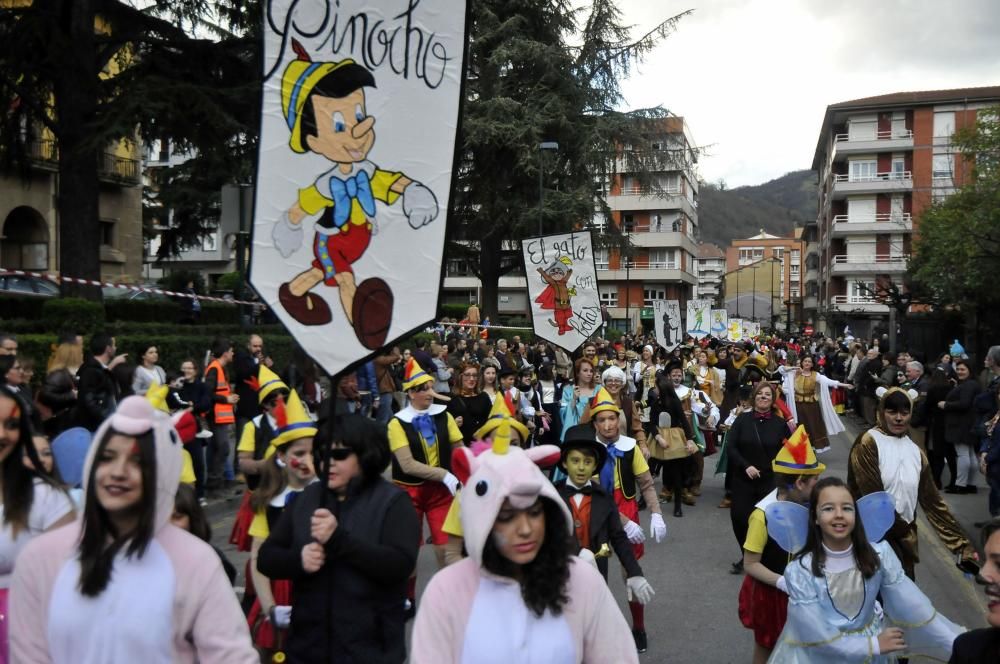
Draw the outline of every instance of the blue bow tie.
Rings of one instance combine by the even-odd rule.
[[[331,177],[329,182],[331,195],[335,205],[333,213],[335,223],[338,227],[344,225],[349,219],[353,200],[357,200],[365,213],[369,216],[373,216],[376,212],[375,203],[371,188],[369,176],[365,171],[361,171],[357,175],[344,180],[337,177]]]
[[[612,445],[607,447],[608,457],[600,472],[600,481],[602,486],[608,493],[613,495],[616,460],[624,457],[625,452]]]
[[[412,422],[414,426],[425,441],[428,447],[433,447],[436,443],[436,428],[432,417],[425,414],[414,416]]]

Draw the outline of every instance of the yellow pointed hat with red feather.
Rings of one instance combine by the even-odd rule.
[[[825,464],[819,462],[803,425],[799,425],[790,437],[784,441],[782,448],[772,462],[772,468],[774,472],[792,475],[819,475],[826,469]]]

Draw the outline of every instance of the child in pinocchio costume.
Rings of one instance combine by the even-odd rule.
[[[338,288],[344,313],[364,347],[374,350],[384,343],[392,317],[393,295],[387,284],[376,276],[357,284],[352,266],[366,253],[372,237],[377,233],[375,200],[391,205],[401,198],[402,210],[415,231],[437,218],[440,209],[432,190],[399,172],[382,170],[367,158],[375,142],[374,117],[367,115],[364,87],[376,87],[371,72],[348,58],[337,62],[313,62],[298,41],[292,41],[297,58],[286,67],[281,80],[282,111],[290,132],[289,145],[294,153],[314,152],[328,159],[334,167],[317,178],[312,185],[299,191],[298,200],[284,213],[271,232],[275,248],[287,259],[303,242],[303,219],[322,212],[315,228],[312,266],[279,288],[279,301],[288,313],[302,325],[324,325],[332,321],[332,312],[326,300],[311,291],[320,283]]]
[[[563,442],[560,465],[568,477],[554,485],[573,515],[574,534],[581,549],[587,549],[595,555],[598,568],[604,578],[608,577],[608,558],[613,550],[625,571],[629,600],[635,597],[640,604],[646,605],[655,593],[644,575],[622,526],[618,509],[613,497],[606,492],[600,484],[592,481],[594,473],[604,465],[608,455],[605,446],[597,441],[592,427],[585,424],[572,427]]]
[[[279,650],[284,639],[284,631],[291,624],[292,586],[290,579],[271,580],[257,570],[257,556],[260,548],[284,511],[307,485],[316,480],[312,454],[313,442],[317,430],[295,391],[291,391],[287,404],[281,396],[272,412],[276,423],[275,435],[264,452],[264,463],[260,471],[259,483],[253,492],[251,503],[254,516],[248,532],[251,537],[250,576],[257,594],[247,617],[257,647],[267,651]]]
[[[571,297],[576,295],[576,289],[566,286],[573,272],[570,257],[563,256],[544,269],[540,267],[536,270],[547,285],[535,300],[543,310],[553,310],[554,319],[548,319],[551,326],[556,327],[560,336],[573,329],[568,322],[573,315]]]
[[[444,405],[433,403],[433,377],[422,369],[412,357],[405,367],[403,386],[410,403],[393,417],[388,426],[388,438],[392,459],[392,481],[408,494],[421,522],[426,515],[439,567],[443,567],[445,562],[445,546],[449,538],[442,528],[453,498],[459,488],[459,481],[451,471],[452,450],[463,445],[463,437],[454,419]],[[408,597],[411,605],[415,604],[415,571],[409,582]]]
[[[620,409],[605,388],[601,387],[590,401],[589,408],[598,442],[605,445],[608,455],[607,459],[599,471],[600,483],[605,492],[613,496],[619,512],[622,525],[632,545],[636,560],[640,560],[644,553],[645,533],[639,523],[638,493],[641,493],[651,513],[650,528],[655,541],[660,542],[666,537],[666,530],[648,463],[638,448],[636,439],[622,435],[619,429]],[[629,601],[635,643],[639,653],[647,649],[647,636],[644,624],[644,606],[638,601]]]
[[[229,541],[240,551],[250,551],[251,543],[249,529],[254,516],[254,511],[250,505],[252,492],[258,485],[261,471],[266,462],[265,456],[276,433],[277,424],[273,412],[279,398],[288,398],[290,388],[272,371],[261,363],[257,376],[246,382],[257,392],[258,401],[262,412],[244,425],[237,448],[238,469],[246,476],[247,487],[235,518]]]
[[[754,632],[754,664],[764,664],[776,643],[786,621],[788,600],[783,575],[790,556],[768,533],[766,514],[767,507],[778,501],[808,502],[811,490],[826,467],[817,458],[804,428],[800,425],[786,441],[772,463],[776,488],[756,505],[750,516],[744,551],[743,567],[747,575],[740,590],[738,602],[739,617],[743,625]]]

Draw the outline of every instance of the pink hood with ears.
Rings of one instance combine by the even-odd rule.
[[[505,439],[495,439],[492,448],[477,456],[468,448],[459,448],[454,451],[453,466],[457,475],[464,485],[461,496],[461,519],[468,556],[481,566],[483,550],[502,505],[507,498],[516,509],[528,508],[540,497],[547,498],[559,507],[572,529],[571,514],[552,483],[540,470],[539,465],[553,465],[560,457],[559,447],[552,445],[541,445],[526,450],[509,445]]]
[[[157,409],[146,399],[140,396],[131,396],[124,399],[113,414],[103,422],[96,432],[86,458],[83,473],[83,492],[86,497],[92,468],[100,442],[110,428],[129,436],[137,436],[153,430],[156,464],[155,531],[159,531],[169,520],[174,508],[174,502],[182,467],[182,445],[170,415]]]

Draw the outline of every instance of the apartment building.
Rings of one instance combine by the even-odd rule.
[[[969,178],[969,169],[950,143],[954,131],[975,124],[977,110],[1000,103],[1000,86],[977,88],[894,93],[832,104],[826,108],[812,166],[819,176],[817,225],[818,265],[817,323],[820,329],[839,330],[849,324],[855,335],[868,336],[874,331],[887,330],[889,308],[879,297],[880,288],[892,282],[899,283],[905,273],[921,211],[958,189]]]
[[[728,279],[724,294],[725,304],[730,316],[755,319],[767,326],[770,322],[787,324],[790,306],[794,309],[801,300],[802,280],[802,259],[805,247],[799,228],[786,236],[776,236],[761,229],[758,234],[749,238],[734,240],[726,250],[726,274],[730,275],[738,272],[742,273],[734,279]],[[799,320],[798,311],[791,311],[793,321]],[[734,285],[740,287],[737,293]]]
[[[59,258],[60,222],[57,205],[58,189],[58,147],[49,134],[43,131],[29,143],[30,169],[24,174],[0,174],[0,267],[42,272],[60,272]],[[100,254],[101,278],[110,281],[138,282],[142,266],[142,190],[139,158],[131,144],[121,141],[98,156],[98,176],[100,191],[98,205],[101,239]]]
[[[720,299],[723,277],[726,271],[725,254],[722,249],[712,243],[700,243],[698,247],[698,253],[696,259],[696,271],[697,284],[695,288],[695,295],[697,299],[707,299],[717,303]]]
[[[623,248],[595,249],[599,290],[602,304],[606,306],[613,328],[635,330],[640,323],[648,331],[653,325],[652,302],[658,299],[678,299],[682,307],[694,297],[697,284],[698,180],[696,171],[697,153],[692,135],[683,117],[672,116],[662,120],[662,134],[650,144],[651,154],[621,154],[617,160],[605,200],[612,213],[613,231],[625,235]],[[644,182],[628,165],[634,162],[630,155],[652,165],[650,179]],[[595,219],[595,226],[603,227],[603,219]]]

